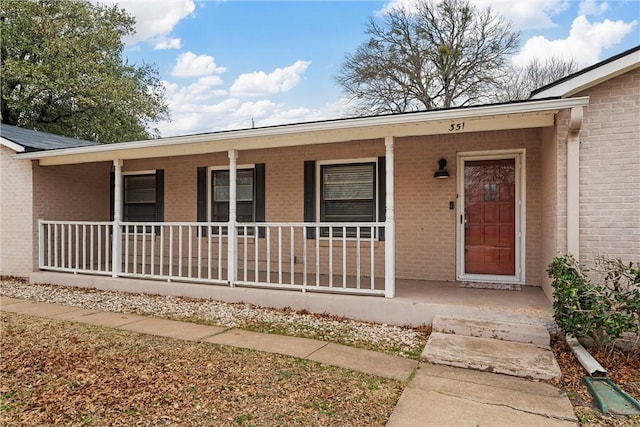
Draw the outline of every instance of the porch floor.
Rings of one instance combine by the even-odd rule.
[[[519,291],[465,288],[458,287],[458,282],[396,280],[396,297],[391,299],[377,296],[348,295],[323,292],[303,292],[296,290],[268,289],[264,288],[203,284],[184,282],[173,282],[104,276],[63,273],[47,271],[37,271],[30,275],[30,282],[93,288],[126,292],[205,298],[234,303],[244,302],[266,307],[281,308],[287,307],[297,310],[306,310],[317,313],[327,313],[359,320],[398,325],[418,326],[422,324],[430,325],[435,314],[508,322],[541,324],[554,333],[555,329],[552,317],[552,305],[539,287],[525,286]]]

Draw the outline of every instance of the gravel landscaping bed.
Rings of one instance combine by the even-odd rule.
[[[425,344],[430,328],[413,328],[363,322],[327,315],[257,307],[250,304],[232,304],[209,300],[167,296],[137,294],[50,285],[36,285],[20,279],[9,278],[0,281],[0,295],[36,301],[55,303],[95,310],[135,314],[141,314],[176,320],[181,320],[232,328],[240,328],[264,332],[317,339],[369,349],[417,359]]]

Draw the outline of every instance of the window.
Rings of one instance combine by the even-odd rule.
[[[347,164],[320,165],[320,221],[344,223],[351,222],[376,222],[376,162],[369,163]],[[370,228],[363,228],[360,235],[364,237],[370,236]],[[356,237],[356,229],[347,229],[347,235]],[[342,229],[334,229],[334,235],[338,236],[342,234]],[[324,229],[320,235],[328,236],[328,230]]]
[[[346,165],[321,165],[321,222],[368,222],[375,221],[375,162],[366,164]]]
[[[237,222],[254,222],[255,215],[254,196],[254,169],[237,169],[236,188],[236,196]],[[229,222],[229,170],[213,170],[211,174],[211,222]]]
[[[229,222],[229,171],[213,167],[197,167],[197,222]],[[241,222],[265,222],[265,173],[266,169],[264,163],[257,163],[251,166],[245,165],[237,170],[236,187],[236,206],[237,210],[236,221]],[[264,227],[258,229],[258,237],[264,237]],[[226,235],[226,226],[222,230]],[[253,229],[248,232],[253,234]],[[219,230],[214,230],[215,234]]]
[[[143,174],[139,175],[123,175],[123,182],[124,191],[123,204],[123,221],[143,221],[152,222],[157,220],[157,199],[156,174]]]

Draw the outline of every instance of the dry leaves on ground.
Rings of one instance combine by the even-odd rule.
[[[0,424],[5,425],[241,425],[384,425],[402,391],[402,383],[294,358],[202,343],[180,341],[79,324],[49,320],[2,312]]]
[[[563,376],[558,385],[564,388],[572,403],[577,416],[582,425],[597,426],[640,426],[640,417],[615,416],[602,414],[596,407],[595,403],[584,382],[586,373],[567,344],[561,340],[556,340],[553,344],[553,349],[561,369]],[[640,400],[640,361],[636,354],[625,354],[618,351],[608,354],[589,350],[595,359],[606,369],[609,377],[624,391],[637,400]]]

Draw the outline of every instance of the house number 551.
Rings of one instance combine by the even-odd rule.
[[[464,129],[465,123],[463,122],[460,122],[456,123],[451,123],[448,130],[450,132],[460,131]]]

